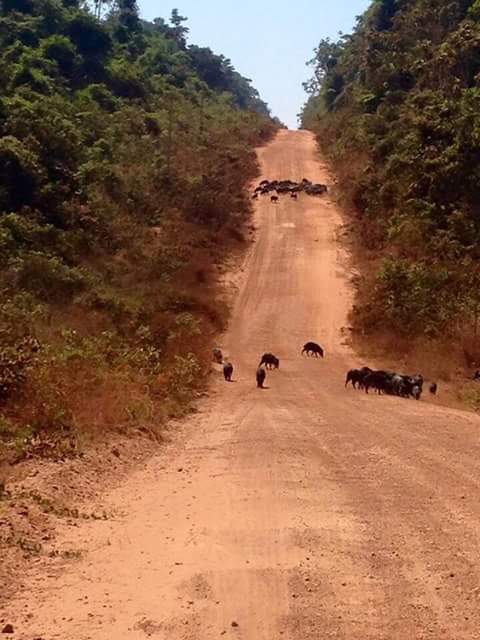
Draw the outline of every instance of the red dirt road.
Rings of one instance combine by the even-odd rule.
[[[162,640],[210,640],[223,637],[244,640],[417,640],[421,639],[472,640],[480,637],[480,418],[427,403],[344,390],[345,371],[358,361],[343,343],[342,331],[351,302],[346,260],[336,237],[342,219],[330,199],[301,196],[297,202],[283,196],[277,206],[262,198],[257,205],[258,238],[248,258],[229,333],[222,344],[235,366],[235,383],[226,384],[217,373],[209,399],[202,403],[200,413],[188,420],[167,448],[105,498],[107,509],[117,514],[113,520],[82,523],[63,532],[65,548],[86,550],[81,559],[68,565],[62,573],[28,577],[27,588],[0,617],[14,624],[17,639],[112,640],[155,638]],[[329,181],[327,171],[317,159],[314,140],[310,133],[282,131],[259,155],[265,177]],[[261,354],[268,349],[281,357],[280,370],[267,375],[267,391],[255,389],[255,370]],[[320,342],[326,350],[326,360],[301,357],[302,344],[309,339]]]

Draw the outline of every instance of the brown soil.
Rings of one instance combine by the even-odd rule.
[[[13,624],[16,639],[120,640],[124,639],[207,640],[223,636],[245,640],[315,640],[332,638],[349,640],[480,639],[480,466],[479,417],[433,404],[344,390],[345,371],[357,360],[345,342],[344,326],[352,300],[347,258],[336,240],[342,218],[330,199],[301,196],[298,202],[283,197],[277,206],[264,199],[257,204],[258,237],[248,258],[230,328],[221,345],[235,364],[234,383],[225,385],[219,373],[199,413],[183,423],[172,443],[105,495],[103,505],[110,519],[81,521],[58,532],[65,549],[82,549],[79,560],[34,570],[25,577],[23,588],[0,615],[0,620]],[[306,132],[281,132],[274,142],[259,152],[265,177],[331,181],[326,168],[317,161],[313,136]],[[280,356],[280,370],[267,374],[267,391],[255,389],[255,370],[262,353],[268,350]],[[306,340],[320,341],[326,351],[325,361],[299,355]]]

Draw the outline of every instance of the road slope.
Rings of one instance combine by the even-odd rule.
[[[87,523],[65,530],[64,547],[87,549],[86,555],[59,575],[37,576],[4,616],[24,639],[120,640],[127,639],[209,640],[220,637],[248,640],[314,640],[334,638],[349,640],[480,639],[480,420],[474,416],[430,404],[365,394],[344,388],[345,370],[357,360],[343,343],[342,331],[351,301],[345,258],[336,238],[342,219],[330,199],[301,196],[298,202],[283,197],[277,206],[262,198],[257,205],[258,238],[247,261],[229,332],[222,345],[235,365],[234,383],[227,385],[216,373],[211,395],[165,451],[107,497],[108,508],[118,514],[114,520]],[[283,131],[259,155],[265,177],[330,181],[325,168],[317,159],[314,138],[308,133]],[[255,369],[263,351],[271,350],[281,358],[280,371],[268,373],[266,391],[255,389]],[[326,360],[302,358],[299,351],[306,340],[318,340],[326,349]]]

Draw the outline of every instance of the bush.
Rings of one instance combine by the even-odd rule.
[[[190,353],[184,357],[178,356],[174,356],[173,366],[168,371],[168,378],[167,389],[170,395],[182,402],[186,402],[190,398],[192,390],[199,385],[201,368],[197,359],[194,354]]]
[[[17,210],[21,204],[29,204],[33,203],[36,190],[38,186],[40,173],[38,158],[19,140],[13,136],[6,136],[0,139],[0,210]]]
[[[86,283],[85,274],[77,268],[68,266],[55,256],[47,256],[38,252],[31,252],[11,261],[10,272],[17,287],[33,293],[43,300],[50,302],[64,303],[69,301],[85,287]]]
[[[0,331],[0,338],[2,346],[0,348],[0,402],[4,402],[25,383],[28,371],[32,368],[35,362],[35,355],[38,351],[39,347],[37,341],[32,338],[25,338],[21,341],[10,345],[7,340],[12,337],[5,331]]]
[[[377,276],[377,285],[374,296],[374,300],[378,308],[382,310],[383,320],[382,325],[390,327],[393,331],[408,334],[423,334],[432,335],[445,330],[458,312],[461,304],[457,295],[453,274],[446,269],[395,259],[385,259]]]
[[[42,43],[42,53],[47,58],[55,61],[61,74],[69,78],[72,76],[74,69],[76,58],[76,49],[70,39],[64,36],[53,35],[46,39]]]

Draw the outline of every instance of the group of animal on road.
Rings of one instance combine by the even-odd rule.
[[[351,369],[347,374],[345,385],[346,388],[350,382],[354,388],[364,389],[367,394],[370,389],[375,389],[379,395],[384,393],[401,397],[406,398],[412,397],[419,401],[423,392],[424,379],[421,374],[407,375],[379,370],[373,370],[367,366],[360,369]],[[436,395],[438,388],[437,383],[433,382],[429,385],[429,390],[432,395]]]
[[[274,354],[267,352],[262,356],[256,372],[256,381],[257,387],[263,389],[266,378],[266,371],[278,369],[280,365],[280,360]],[[223,371],[224,377],[227,382],[231,382],[234,369],[232,363],[224,360],[222,352],[218,347],[213,350],[213,360],[219,364],[223,364]],[[301,353],[309,356],[324,357],[325,353],[323,348],[315,342],[307,342],[304,346]]]
[[[412,397],[419,401],[423,392],[424,380],[422,374],[407,375],[380,370],[374,370],[366,366],[359,369],[352,369],[347,372],[345,387],[351,384],[353,388],[365,390],[368,395],[370,389],[374,390],[379,394],[395,395],[404,398]],[[270,352],[263,354],[256,372],[256,383],[258,388],[264,388],[267,370],[279,369],[280,359]],[[213,361],[223,365],[223,373],[226,381],[231,383],[234,369],[232,363],[224,360],[222,351],[216,347],[213,351]],[[306,355],[324,358],[325,354],[324,349],[318,344],[314,342],[307,342],[304,346],[301,353]],[[436,395],[438,388],[436,381],[429,384],[429,390],[432,395]]]
[[[314,183],[304,177],[300,182],[289,180],[262,180],[253,192],[252,199],[258,199],[260,195],[270,195],[271,202],[275,204],[278,203],[280,195],[290,195],[291,199],[298,200],[298,193],[306,193],[307,195],[316,196],[322,195],[328,192],[327,186],[319,183]]]

